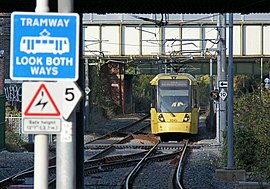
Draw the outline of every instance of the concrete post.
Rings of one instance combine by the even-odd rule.
[[[226,77],[226,51],[226,14],[220,14],[218,20],[218,25],[219,29],[220,40],[218,44],[218,53],[217,72],[217,87],[218,85],[220,80],[227,80]],[[223,101],[220,97],[219,99],[217,119],[217,140],[218,142],[222,142],[224,138],[224,134],[226,126],[226,116],[227,112],[226,107],[226,99],[224,100]]]

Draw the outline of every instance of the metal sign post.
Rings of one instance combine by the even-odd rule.
[[[48,135],[44,134],[38,134],[40,135],[35,135],[34,154],[34,189],[48,189],[48,156],[49,152],[48,147]],[[36,12],[47,12],[49,11],[48,0],[36,0]]]
[[[63,94],[63,109],[66,109],[61,112],[65,112],[62,115],[64,119],[62,123],[62,129],[61,133],[57,135],[57,155],[56,160],[57,164],[56,171],[56,188],[59,189],[65,188],[66,189],[76,189],[76,116],[75,109],[82,96],[82,92],[74,81],[73,83],[67,82],[62,82]]]
[[[210,117],[210,131],[212,132],[214,125],[214,109],[213,104],[213,100],[210,96],[210,113],[209,111]],[[210,94],[213,89],[213,62],[211,57],[210,62],[210,85],[209,90],[210,88]]]
[[[77,185],[76,175],[77,171],[76,162],[77,161],[76,156],[76,135],[77,137],[76,129],[77,131],[76,124],[76,114],[74,110],[75,107],[82,95],[81,91],[76,90],[77,87],[73,86],[67,86],[66,91],[67,95],[65,99],[65,108],[72,110],[63,116],[66,120],[63,123],[62,133],[57,135],[57,153],[62,155],[57,155],[56,186],[57,189],[75,189]],[[58,12],[64,13],[73,12],[73,0],[58,0]],[[79,41],[77,41],[77,45],[79,45]],[[77,54],[77,58],[80,56]],[[78,92],[81,95],[77,95]],[[68,115],[71,114],[71,116]]]
[[[233,169],[234,167],[234,135],[234,125],[233,121],[234,101],[234,88],[233,86],[234,82],[233,58],[233,15],[231,12],[229,15],[229,55],[228,74],[228,120],[228,132],[227,136],[228,148],[228,155],[227,168],[229,169]]]

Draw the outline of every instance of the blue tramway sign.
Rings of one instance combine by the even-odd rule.
[[[47,13],[17,12],[13,12],[11,16],[11,58],[10,77],[14,80],[63,80],[76,81],[78,78],[79,52],[79,16],[75,13],[62,14],[58,13]]]

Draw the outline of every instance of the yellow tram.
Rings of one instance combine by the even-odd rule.
[[[158,135],[175,133],[194,134],[198,134],[199,114],[199,108],[198,93],[197,89],[198,85],[196,79],[192,75],[185,73],[179,73],[177,74],[159,74],[152,79],[150,83],[152,87],[152,101],[150,113],[151,113],[151,130],[153,134],[158,134]]]

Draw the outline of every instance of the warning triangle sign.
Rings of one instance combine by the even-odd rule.
[[[31,100],[24,113],[25,116],[60,116],[60,112],[57,106],[48,90],[45,85],[46,84],[41,84],[40,86]]]

